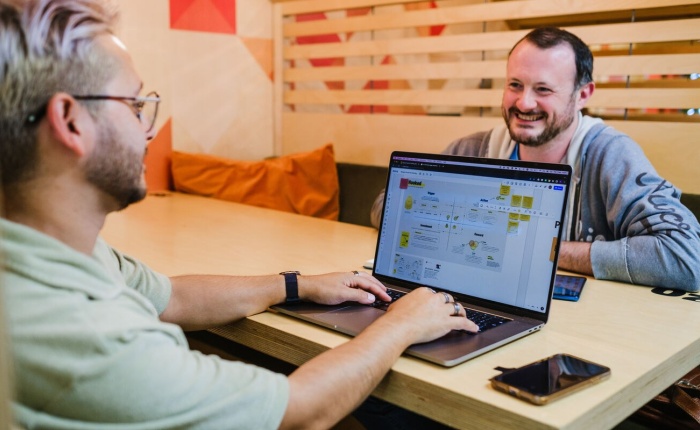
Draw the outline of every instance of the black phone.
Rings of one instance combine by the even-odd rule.
[[[608,367],[566,354],[558,354],[515,369],[510,369],[490,379],[492,387],[537,405],[543,405],[590,385],[608,378],[612,372]]]
[[[556,274],[553,292],[553,299],[572,301],[578,301],[580,297],[583,287],[586,281],[586,277],[578,276]]]

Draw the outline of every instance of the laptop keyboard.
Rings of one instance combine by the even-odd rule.
[[[497,327],[506,322],[510,321],[509,319],[501,317],[491,314],[474,310],[473,309],[465,308],[467,313],[467,318],[469,319],[479,326],[480,333],[493,328]]]
[[[407,293],[400,291],[391,289],[387,289],[386,292],[391,298],[393,300],[390,302],[385,302],[379,299],[375,300],[376,301],[369,306],[371,306],[381,310],[387,310],[390,304],[403,297]]]
[[[468,318],[476,324],[479,328],[480,333],[499,326],[504,323],[510,321],[510,319],[483,312],[468,308],[465,308]],[[381,310],[387,310],[390,304],[404,296],[407,293],[400,291],[391,289],[387,289],[387,294],[392,298],[392,302],[385,302],[378,299],[369,306],[371,306]]]

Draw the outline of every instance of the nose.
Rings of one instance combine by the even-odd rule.
[[[516,101],[516,106],[520,111],[525,112],[535,109],[537,105],[536,97],[533,91],[526,89],[520,93],[520,95]]]
[[[150,129],[150,130],[146,132],[146,137],[147,141],[150,141],[157,135],[156,128],[155,126]]]

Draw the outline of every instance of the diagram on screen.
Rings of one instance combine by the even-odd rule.
[[[404,279],[415,281],[420,281],[423,271],[423,259],[396,254],[394,261],[394,267],[393,271],[395,275]]]
[[[499,272],[503,269],[506,246],[522,245],[532,216],[538,216],[538,203],[542,191],[533,187],[519,186],[517,181],[496,181],[470,185],[466,191],[464,184],[439,182],[439,186],[431,187],[431,180],[404,180],[399,185],[403,192],[399,226],[400,237],[394,267],[395,273],[403,275],[407,279],[419,280],[425,263],[438,261],[469,265],[481,269]]]

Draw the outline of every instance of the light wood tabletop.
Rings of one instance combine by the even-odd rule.
[[[538,332],[452,368],[445,368],[406,356],[400,358],[375,391],[376,396],[458,428],[533,428],[574,429],[611,428],[700,362],[700,294],[675,295],[652,288],[588,279],[579,302],[554,301],[548,324]],[[176,193],[150,195],[143,201],[108,217],[102,236],[112,245],[167,275],[190,274],[217,274],[248,275],[277,273],[284,270],[298,270],[303,274],[361,270],[363,262],[375,255],[376,231],[370,228]],[[556,353],[567,353],[608,366],[612,372],[610,379],[545,406],[535,406],[492,389],[487,379],[499,373],[494,367],[517,367]],[[272,312],[265,312],[211,331],[221,336],[298,366],[326,349],[345,343],[349,337]]]

